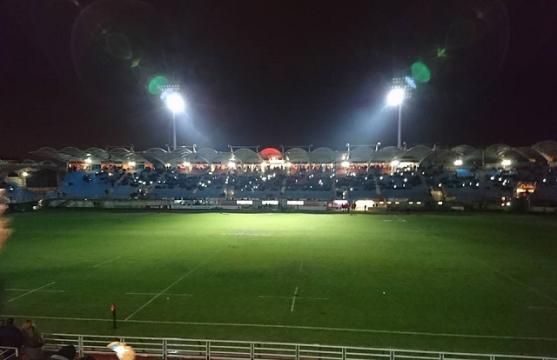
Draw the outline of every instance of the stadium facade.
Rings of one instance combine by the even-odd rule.
[[[158,148],[141,151],[122,147],[81,149],[69,147],[58,150],[46,146],[30,153],[33,159],[20,162],[0,161],[0,173],[8,200],[13,204],[48,200],[50,204],[67,204],[69,200],[98,201],[150,200],[171,201],[171,208],[181,205],[232,206],[302,205],[317,209],[352,206],[367,210],[375,207],[402,206],[422,206],[447,203],[482,208],[486,206],[510,206],[517,198],[524,197],[544,206],[551,206],[557,203],[557,141],[543,141],[530,146],[519,147],[497,144],[482,148],[463,145],[448,147],[417,145],[409,148],[383,147],[372,145],[347,145],[345,149],[336,150],[326,147],[286,147],[229,146],[226,152],[207,147],[183,146],[174,151]]]

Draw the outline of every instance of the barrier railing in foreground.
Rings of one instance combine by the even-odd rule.
[[[15,360],[19,358],[19,351],[17,348],[0,346],[0,359],[7,360]]]
[[[153,357],[165,359],[182,358],[193,359],[240,360],[244,359],[255,360],[380,360],[525,360],[557,360],[555,357],[490,354],[446,352],[375,348],[315,345],[288,343],[209,340],[170,338],[150,338],[63,334],[49,334],[45,336],[47,350],[55,350],[64,345],[74,345],[80,356],[87,354],[114,354],[107,347],[108,343],[116,340],[124,342],[133,347],[138,356]]]

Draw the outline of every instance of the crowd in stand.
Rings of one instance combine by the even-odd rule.
[[[29,360],[43,360],[42,346],[45,344],[41,333],[31,320],[27,320],[22,323],[20,327],[16,326],[13,318],[9,318],[2,321],[0,325],[0,347],[8,347],[17,349]],[[11,355],[9,351],[5,353],[4,357],[9,357]]]
[[[204,166],[149,168],[139,170],[116,168],[95,171],[73,170],[67,172],[55,191],[48,193],[45,199],[76,200],[112,199],[116,200],[144,199],[198,201],[213,199],[241,200],[246,199],[275,199],[331,201],[337,199],[357,200],[362,199],[403,199],[418,201],[428,201],[432,191],[441,191],[444,195],[463,202],[492,201],[497,198],[512,196],[517,186],[525,182],[534,183],[536,189],[534,198],[548,204],[557,204],[557,174],[554,168],[535,164],[518,167],[458,167],[435,164],[394,168],[388,165],[364,165],[334,166],[312,165],[266,168],[251,165],[223,166]],[[23,198],[15,185],[11,185],[5,189],[8,196]]]
[[[0,358],[9,359],[15,359],[16,354],[13,349],[17,349],[19,357],[28,360],[78,360],[76,350],[73,345],[63,346],[55,352],[43,351],[45,341],[41,332],[31,320],[25,320],[18,328],[13,318],[0,319],[0,349]],[[79,360],[94,360],[91,356],[87,356]],[[1,348],[11,348],[5,350]]]

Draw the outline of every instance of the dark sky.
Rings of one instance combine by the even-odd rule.
[[[520,145],[557,137],[557,2],[553,0],[498,1],[492,0],[348,1],[259,0],[255,1],[119,0],[0,0],[0,62],[1,98],[0,158],[25,157],[27,152],[42,147],[134,146],[138,149],[169,144],[170,116],[157,96],[150,95],[146,88],[150,77],[160,73],[181,86],[187,98],[188,110],[179,120],[179,142],[206,144],[221,148],[227,145],[326,145],[340,148],[348,141],[355,144],[396,143],[396,112],[384,106],[384,96],[394,77],[410,75],[410,64],[420,60],[432,70],[429,82],[420,84],[403,107],[404,139],[408,143],[481,145],[498,142]]]

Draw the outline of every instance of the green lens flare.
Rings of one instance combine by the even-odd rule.
[[[167,79],[164,75],[156,75],[149,80],[148,86],[148,90],[150,94],[155,95],[160,95],[162,92],[162,87],[163,87],[168,84],[168,80]]]
[[[130,68],[134,68],[139,66],[141,61],[141,58],[137,58],[133,59],[130,65]]]
[[[419,61],[417,61],[411,65],[411,71],[412,77],[415,81],[420,83],[424,83],[428,82],[431,78],[431,73],[428,67],[423,62]]]
[[[447,49],[442,47],[440,47],[436,49],[436,54],[438,58],[446,58],[447,56]]]

